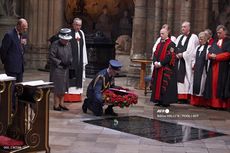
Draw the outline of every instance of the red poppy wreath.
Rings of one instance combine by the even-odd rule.
[[[108,105],[114,104],[112,105],[117,106],[121,108],[128,107],[131,105],[136,104],[137,104],[138,100],[138,96],[135,93],[128,89],[126,88],[119,87],[115,88],[111,88],[107,89],[103,92],[103,99],[105,103],[106,104],[110,104]]]

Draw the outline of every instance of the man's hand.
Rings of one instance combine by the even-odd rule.
[[[182,53],[178,53],[177,55],[176,53],[176,57],[179,59],[180,59],[184,56],[183,55]]]
[[[212,53],[209,55],[209,58],[215,60],[216,58],[216,54]]]
[[[154,66],[155,68],[159,68],[163,65],[161,65],[160,62],[156,62],[158,61],[154,62]]]

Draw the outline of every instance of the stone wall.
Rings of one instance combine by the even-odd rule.
[[[149,0],[139,0],[135,2],[135,11],[133,23],[133,27],[132,44],[131,53],[130,55],[131,59],[141,59],[145,58],[150,59],[152,55],[152,48],[154,44],[157,37],[159,37],[159,32],[162,25],[167,23],[171,28],[172,35],[177,37],[180,33],[181,25],[183,21],[187,21],[191,22],[191,28],[192,32],[198,33],[208,27],[208,23],[210,14],[210,4],[209,6],[210,1],[208,0],[198,1],[200,0],[153,0],[155,1]],[[134,65],[130,60],[130,69],[128,73],[131,74],[136,78],[136,70],[140,69],[138,65]],[[149,72],[150,70],[146,70]],[[130,78],[127,79],[130,80]]]
[[[58,32],[61,27],[65,26],[64,21],[64,5],[65,1],[63,0],[48,0],[50,1],[44,0],[24,0],[23,4],[25,9],[24,11],[24,15],[27,20],[28,20],[29,24],[28,35],[29,33],[29,47],[26,53],[25,54],[25,59],[26,63],[25,67],[33,69],[44,68],[47,62],[48,52],[48,48],[49,44],[48,39],[52,36]]]
[[[147,0],[134,0],[135,5],[133,23],[132,42],[130,54],[130,59],[146,58],[150,58],[151,56],[152,47],[156,39],[159,35],[159,30],[164,23],[168,23],[171,27],[173,35],[178,36],[180,33],[180,26],[183,21],[187,20],[191,22],[193,32],[197,33],[206,28],[211,26],[213,22],[211,19],[213,14],[217,16],[220,0]],[[68,26],[64,17],[67,0],[20,0],[16,2],[20,4],[19,15],[25,18],[29,21],[29,50],[25,54],[26,64],[27,62],[26,68],[43,68],[47,62],[48,48],[49,45],[47,40],[58,31],[61,27]],[[1,24],[0,28],[4,28]],[[0,32],[0,36],[4,33]]]
[[[151,51],[154,43],[157,37],[159,37],[159,33],[160,29],[163,24],[167,23],[171,28],[172,35],[178,36],[180,33],[181,25],[183,21],[187,21],[191,22],[191,29],[194,33],[198,33],[208,27],[208,23],[210,14],[210,4],[209,6],[210,1],[206,0],[201,1],[197,0],[153,0],[155,1],[149,0],[142,0],[136,1],[135,8],[135,14],[133,24],[133,36],[131,54],[131,58],[143,58],[142,55],[146,55],[147,58],[151,57]]]

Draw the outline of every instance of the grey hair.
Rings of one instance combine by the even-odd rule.
[[[198,36],[199,38],[203,37],[207,42],[208,39],[207,34],[203,31],[199,33]]]
[[[211,36],[213,35],[212,31],[210,29],[206,29],[203,31]]]
[[[74,18],[73,23],[78,23],[82,24],[82,19],[78,18]]]
[[[182,25],[185,24],[190,28],[191,28],[191,26],[190,22],[186,21],[185,20],[182,24]]]
[[[228,32],[227,28],[223,25],[218,25],[216,29],[216,31],[220,31],[218,30],[223,29],[224,32],[228,33]]]

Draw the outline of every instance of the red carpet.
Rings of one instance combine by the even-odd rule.
[[[81,102],[82,100],[81,94],[65,94],[64,97],[64,101],[68,103],[69,102],[70,103],[77,102]]]
[[[16,140],[5,136],[0,136],[0,146],[22,146],[24,144],[23,141]]]

